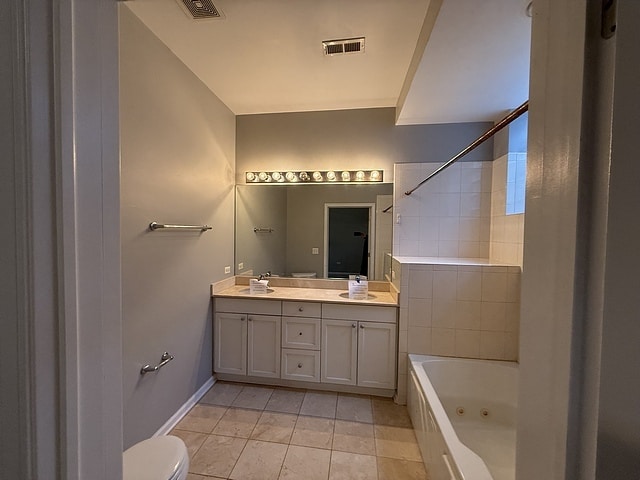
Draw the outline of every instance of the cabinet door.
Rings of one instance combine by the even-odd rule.
[[[388,323],[366,322],[359,322],[358,335],[358,386],[391,389],[395,388],[396,354],[396,325]]]
[[[281,334],[281,317],[277,316],[263,315],[248,315],[248,336],[247,375],[252,376],[280,378],[280,360],[281,356],[280,352]]]
[[[214,318],[214,372],[246,375],[247,371],[247,326],[246,315],[231,313],[217,313]]]
[[[321,357],[321,382],[328,383],[352,385],[356,385],[357,349],[357,322],[340,320],[328,320],[322,319],[322,326]]]

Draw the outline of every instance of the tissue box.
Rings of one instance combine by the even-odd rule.
[[[368,284],[367,277],[362,275],[363,276],[350,275],[348,284],[349,286],[349,299],[366,300],[368,297]]]
[[[266,294],[267,292],[268,284],[268,280],[263,280],[251,279],[250,282],[250,294]]]

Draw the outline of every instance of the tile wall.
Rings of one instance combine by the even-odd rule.
[[[506,211],[524,211],[524,183],[526,179],[526,153],[510,153],[497,159],[493,163],[491,199],[490,247],[489,258],[494,262],[513,264],[522,266],[524,235],[524,213],[507,215]]]
[[[407,353],[516,361],[518,357],[519,325],[520,266],[513,266],[469,263],[464,265],[430,263],[417,263],[420,259],[405,259],[395,256],[393,264],[394,284],[400,291],[398,382],[398,403],[406,402],[407,368]]]
[[[491,191],[492,187],[492,162],[459,162],[448,168],[408,196],[403,193],[414,187],[436,169],[441,164],[424,163],[396,164],[394,169],[393,250],[394,255],[412,256],[477,258],[488,258],[490,246]]]

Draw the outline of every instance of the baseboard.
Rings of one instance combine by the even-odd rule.
[[[164,435],[167,435],[206,393],[214,384],[217,380],[213,377],[211,377],[181,406],[175,414],[171,417],[154,433],[153,437]]]

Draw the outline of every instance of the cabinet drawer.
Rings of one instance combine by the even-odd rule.
[[[281,301],[274,300],[252,299],[245,299],[223,298],[217,297],[215,300],[215,310],[218,312],[241,313],[246,313],[270,315],[281,315],[282,310]]]
[[[316,351],[289,349],[282,349],[281,368],[281,378],[285,379],[306,381],[313,382],[320,382],[320,352]]]
[[[320,318],[321,314],[321,303],[303,302],[299,302],[283,301],[282,306],[282,314],[287,316],[310,317]]]
[[[315,318],[291,317],[282,317],[282,348],[290,348],[312,350],[320,350],[320,319]]]
[[[387,307],[363,305],[326,304],[325,304],[322,304],[322,318],[333,319],[341,319],[378,322],[396,323],[397,311],[397,307]]]

